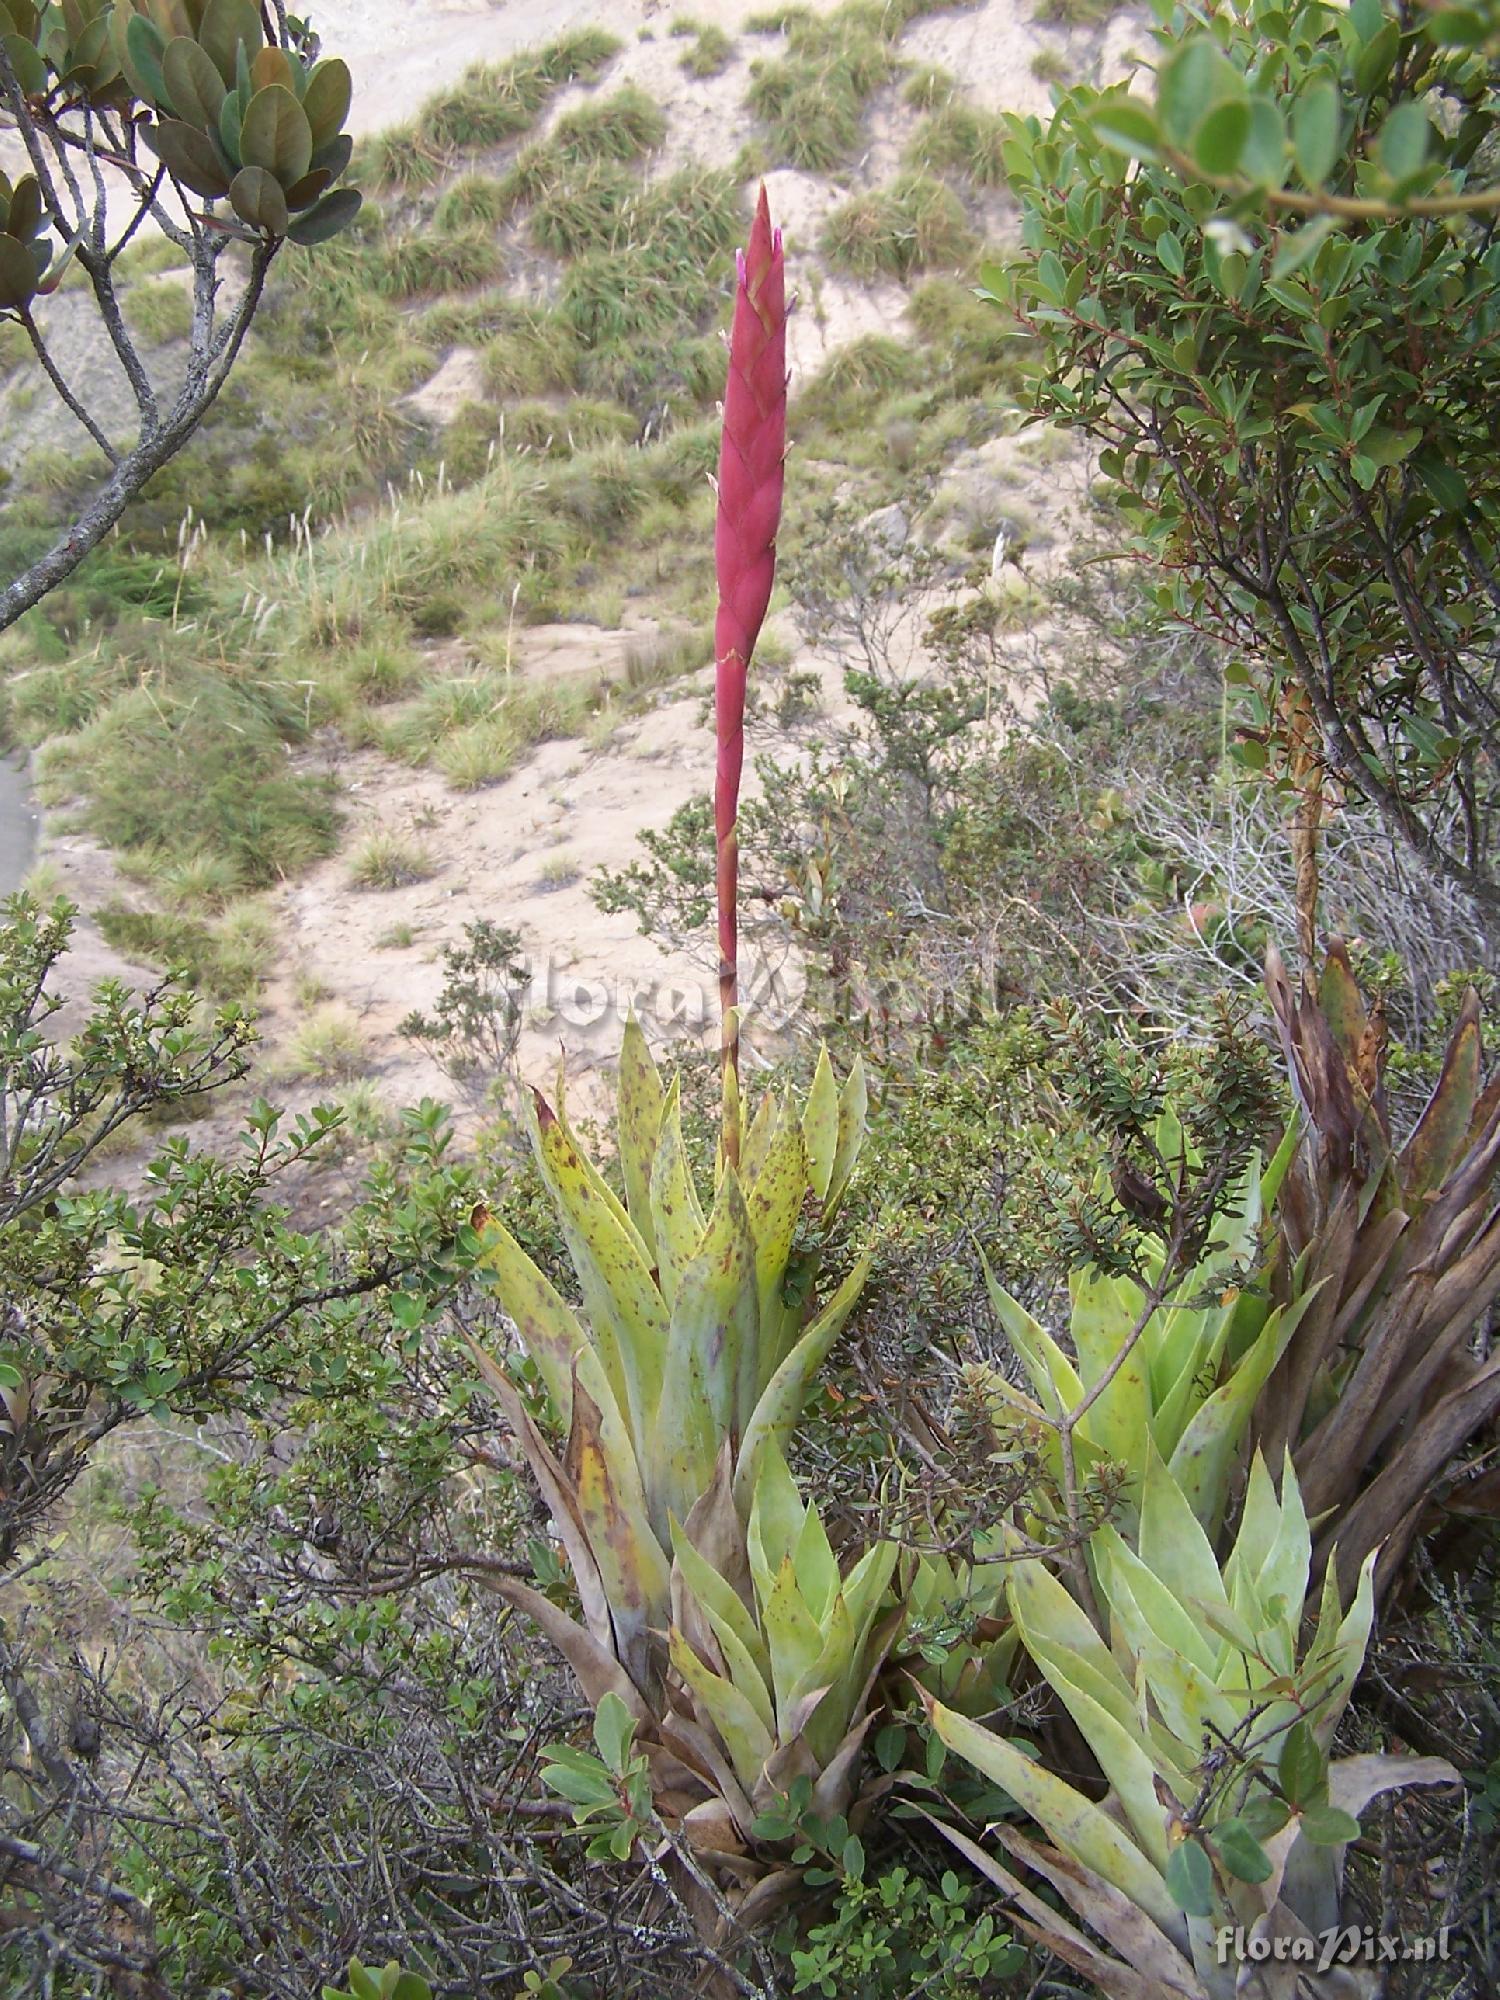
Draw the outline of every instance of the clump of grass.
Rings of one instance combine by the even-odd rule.
[[[368,837],[353,855],[350,868],[350,882],[359,889],[389,891],[429,880],[436,870],[436,862],[430,850],[423,844],[403,834],[382,829]]]
[[[209,851],[175,855],[169,851],[165,854],[143,854],[131,873],[151,882],[160,896],[173,906],[215,910],[222,908],[234,898],[238,887],[235,868],[226,856]]]
[[[558,892],[575,884],[580,878],[581,870],[573,859],[565,855],[553,855],[544,860],[539,868],[534,888],[536,893],[547,894]]]
[[[1066,26],[1096,25],[1112,19],[1119,10],[1119,0],[1036,0],[1034,18],[1045,25]]]
[[[355,1147],[376,1148],[393,1137],[398,1129],[399,1121],[388,1105],[382,1100],[374,1083],[367,1079],[355,1079],[339,1093],[338,1108],[342,1115],[342,1133]]]
[[[609,245],[630,232],[631,210],[640,197],[640,183],[627,168],[612,160],[598,160],[574,174],[539,184],[528,217],[529,233],[537,246],[554,254],[570,258]]]
[[[716,23],[703,24],[680,16],[672,24],[671,31],[674,36],[692,36],[692,46],[679,57],[679,67],[694,78],[705,79],[719,75],[726,68],[734,53],[734,42],[725,30]]]
[[[247,900],[230,909],[217,923],[179,912],[132,910],[115,903],[98,913],[99,930],[109,944],[132,961],[182,973],[192,987],[215,1002],[252,1003],[270,969],[276,939],[274,919],[262,903]]]
[[[896,61],[882,10],[848,0],[846,5],[823,17],[798,8],[746,23],[751,29],[770,21],[787,36],[787,51],[781,58],[756,64],[746,102],[761,125],[772,162],[825,173],[848,160],[859,144],[865,107],[872,93],[894,73]]]
[[[702,272],[682,267],[669,271],[655,246],[637,241],[615,250],[596,250],[576,259],[566,271],[557,301],[563,320],[586,349],[657,341],[662,334],[673,331],[683,319],[701,317],[715,296]]]
[[[940,264],[960,264],[972,251],[975,241],[960,201],[943,182],[927,174],[907,172],[887,187],[856,197],[831,213],[825,224],[820,242],[830,264],[866,281],[885,274],[904,281],[915,272]]]
[[[1039,81],[1050,84],[1066,84],[1070,74],[1069,64],[1061,52],[1053,48],[1045,46],[1038,49],[1032,58],[1031,73]]]
[[[547,144],[555,160],[567,167],[602,160],[628,161],[638,159],[656,149],[666,136],[668,121],[662,109],[641,88],[629,83],[608,97],[576,107],[559,120]]]
[[[465,291],[496,282],[504,270],[498,247],[487,230],[471,225],[445,233],[430,230],[396,237],[383,244],[371,264],[370,280],[376,290],[389,297],[409,298],[426,293]]]
[[[460,791],[474,790],[501,780],[514,769],[525,747],[505,715],[495,714],[456,730],[442,739],[432,751],[432,762],[451,786]]]
[[[414,123],[391,128],[360,142],[351,166],[352,176],[365,183],[410,194],[426,191],[440,181],[445,163],[426,133]]]
[[[944,392],[949,398],[984,395],[992,399],[997,389],[1015,384],[1026,353],[1027,342],[1010,314],[976,296],[971,286],[953,278],[933,276],[914,289],[907,303],[907,318],[931,349]]]
[[[478,346],[495,333],[510,329],[521,310],[509,293],[489,288],[471,296],[439,299],[414,314],[410,322],[421,340],[439,348],[457,345]]]
[[[133,330],[146,344],[159,345],[188,337],[191,330],[193,309],[191,295],[182,284],[168,280],[132,285],[125,292],[124,309]]]
[[[957,80],[950,71],[938,65],[921,65],[912,71],[903,89],[903,100],[910,108],[930,112],[948,102],[958,91]]]
[[[544,308],[521,308],[514,314],[509,325],[484,342],[480,349],[481,374],[486,391],[495,398],[532,397],[572,387],[577,377],[578,357],[575,324]]]
[[[460,177],[445,190],[434,209],[433,220],[436,227],[446,233],[460,233],[480,227],[492,228],[502,222],[510,211],[504,183],[497,178],[479,173],[470,173]]]
[[[572,456],[553,477],[548,488],[558,510],[590,534],[609,533],[623,528],[638,514],[649,494],[648,480],[638,452],[617,442]]]
[[[421,764],[442,739],[472,725],[492,720],[501,710],[507,686],[503,677],[497,674],[472,672],[431,680],[395,715],[385,721],[380,740],[387,753],[409,763]]]
[[[410,949],[415,943],[417,935],[416,927],[409,922],[400,922],[391,926],[376,938],[375,945],[376,949],[393,950]]]
[[[712,663],[713,641],[711,628],[666,628],[640,635],[629,643],[625,659],[624,685],[631,695],[638,696],[669,684]]]
[[[591,80],[619,51],[622,45],[618,38],[602,28],[587,26],[567,31],[548,44],[517,60],[533,64],[540,75],[552,86],[583,80]]]
[[[851,421],[899,389],[912,386],[927,373],[928,365],[909,345],[886,335],[865,335],[836,351],[798,398],[798,414],[806,420],[834,425]]]
[[[118,275],[134,280],[172,270],[184,270],[183,253],[166,237],[154,232],[142,232],[120,253],[115,266]]]
[[[334,1006],[317,1010],[300,1025],[288,1043],[276,1068],[283,1080],[322,1083],[352,1081],[369,1069],[369,1054],[363,1033],[354,1015]]]
[[[593,78],[621,47],[617,39],[603,30],[585,27],[558,38],[540,49],[523,52],[503,64],[472,64],[455,87],[428,100],[419,115],[417,130],[426,144],[438,151],[496,146],[530,129],[550,95],[563,84]]]
[[[639,429],[639,421],[630,409],[607,399],[572,397],[561,411],[549,404],[519,404],[506,413],[505,441],[511,449],[529,442],[535,450],[543,447],[550,438],[550,450],[569,454],[592,451],[599,446],[633,444]]]
[[[300,870],[332,849],[338,818],[326,780],[288,769],[284,740],[302,728],[302,715],[263,682],[241,682],[196,666],[150,686],[133,687],[103,708],[77,733],[52,739],[37,755],[38,781],[54,795],[83,797],[88,825],[105,843],[123,850],[159,847],[166,836],[178,854],[213,852],[227,858],[241,887],[263,887]]]
[[[1006,178],[1003,160],[1005,128],[1002,118],[954,98],[932,112],[923,122],[906,151],[906,163],[913,168],[960,175],[979,187],[1002,186]]]

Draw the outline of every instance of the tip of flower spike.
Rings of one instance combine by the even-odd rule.
[[[556,1115],[548,1101],[539,1089],[533,1086],[533,1095],[538,1122],[544,1130],[557,1122]]]

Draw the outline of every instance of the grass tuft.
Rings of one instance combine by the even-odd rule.
[[[399,833],[382,830],[367,837],[351,860],[350,881],[358,889],[389,891],[429,880],[436,871],[436,861],[425,845]]]
[[[446,233],[460,233],[477,228],[492,228],[504,221],[511,210],[504,183],[495,177],[477,173],[462,175],[446,189],[434,209],[433,220],[437,229]]]
[[[999,187],[1006,181],[1003,157],[1005,126],[1001,117],[954,99],[933,110],[924,120],[904,154],[908,167],[945,174],[957,174],[979,187]]]
[[[386,296],[407,300],[424,294],[464,292],[495,282],[504,272],[500,251],[487,230],[471,225],[447,233],[431,230],[393,238],[382,245],[369,273],[375,289]]]
[[[577,107],[558,121],[547,144],[554,159],[563,166],[575,166],[603,160],[628,161],[639,159],[658,148],[666,136],[668,123],[665,112],[644,92],[631,83],[604,98]]]
[[[127,288],[124,299],[124,310],[133,330],[147,345],[162,345],[187,338],[191,332],[193,309],[191,293],[181,284],[170,279],[151,283],[139,283]]]
[[[316,1010],[304,1020],[287,1043],[277,1067],[283,1080],[322,1083],[352,1081],[365,1073],[371,1064],[368,1049],[357,1019],[344,1009],[324,1006]]]
[[[818,16],[803,8],[789,8],[776,15],[756,17],[745,25],[752,31],[781,31],[788,37],[785,55],[755,64],[746,103],[764,128],[764,139],[772,161],[814,172],[828,172],[848,161],[859,145],[865,108],[872,93],[896,72],[896,57],[890,38],[903,23],[890,22],[887,11],[850,0],[828,16]]]
[[[692,36],[692,44],[679,59],[679,67],[694,78],[705,79],[720,75],[734,55],[734,42],[725,30],[716,23],[701,23],[685,17],[679,17],[672,22],[671,30],[672,36]]]
[[[914,273],[939,264],[959,265],[974,249],[974,238],[960,201],[942,181],[922,172],[907,172],[886,187],[854,198],[829,215],[820,242],[830,264],[864,281],[885,275],[905,281]]]

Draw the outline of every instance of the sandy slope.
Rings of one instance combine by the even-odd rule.
[[[349,812],[339,854],[278,893],[284,963],[265,996],[269,1067],[307,1016],[310,992],[358,1021],[379,1092],[392,1104],[449,1091],[439,1073],[395,1033],[401,1018],[437,997],[442,949],[476,915],[518,927],[538,977],[522,1058],[531,1077],[547,1077],[562,1046],[575,1073],[610,1058],[631,999],[660,1033],[712,1018],[712,966],[662,952],[625,917],[603,918],[586,886],[597,867],[633,859],[641,829],[664,825],[678,805],[710,786],[712,757],[700,688],[671,696],[593,755],[578,741],[547,744],[510,779],[470,795],[451,792],[438,775],[339,753]],[[473,60],[495,60],[573,24],[604,19],[625,44],[601,84],[636,80],[669,111],[671,130],[655,171],[692,161],[729,162],[751,131],[742,105],[752,58],[775,51],[775,38],[743,35],[721,77],[696,82],[679,68],[683,43],[666,32],[678,10],[737,29],[762,0],[708,0],[690,7],[624,0],[607,14],[569,0],[452,0],[419,8],[406,0],[323,0],[312,10],[327,47],[346,55],[356,72],[356,129],[397,122]],[[855,188],[892,172],[915,119],[893,87],[871,105],[869,153],[842,178],[779,170],[768,177],[773,209],[787,231],[791,278],[804,296],[790,338],[793,373],[806,379],[832,349],[865,332],[900,332],[904,295],[896,285],[850,285],[822,269],[812,250],[824,215]],[[1040,47],[1060,52],[1073,73],[1116,71],[1135,34],[1128,16],[1102,34],[1043,31],[1018,0],[986,0],[986,5],[920,19],[904,39],[903,54],[950,69],[981,104],[1043,112],[1048,96],[1031,67]],[[1064,558],[1068,534],[1058,466],[1029,462],[1023,441],[1000,438],[970,457],[965,504],[988,519],[1029,512],[1047,563]],[[351,856],[375,827],[408,831],[430,849],[437,865],[428,881],[387,894],[360,892],[350,885]],[[91,841],[52,835],[43,849],[64,888],[90,910],[114,898],[141,900]],[[568,626],[525,636],[519,669],[540,674],[595,669],[618,653],[622,635]],[[438,420],[473,391],[467,356],[458,349],[413,403]],[[85,979],[123,968],[87,924],[74,970]],[[987,221],[997,236],[1007,229],[1003,195]],[[548,115],[556,119],[583,93],[562,92]],[[834,700],[839,681],[827,662],[815,661]],[[281,1086],[276,1094],[305,1102],[316,1090]]]

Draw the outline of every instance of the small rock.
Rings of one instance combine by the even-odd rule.
[[[881,542],[894,551],[902,549],[910,537],[910,521],[905,511],[899,503],[892,503],[873,512],[866,518],[865,527],[872,538]]]

